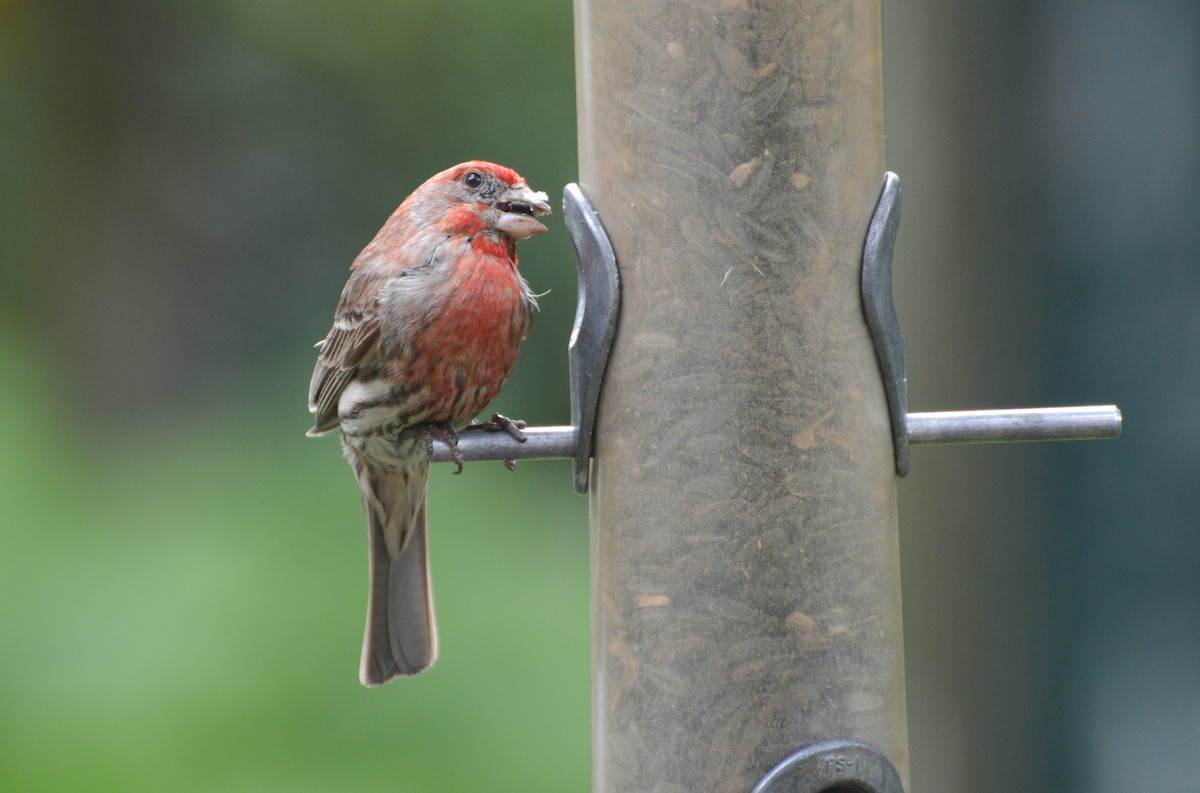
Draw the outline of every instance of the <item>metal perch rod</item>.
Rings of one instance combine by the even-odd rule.
[[[907,414],[908,439],[911,445],[1059,440],[1081,440],[1115,438],[1121,433],[1122,414],[1116,405],[1095,406],[912,413]]]
[[[544,427],[531,427],[524,430],[527,440],[523,443],[502,432],[477,432],[473,431],[460,433],[458,450],[465,461],[543,459],[571,458],[575,456],[578,432],[573,426],[548,426]],[[449,462],[451,457],[448,447],[434,439],[432,461],[437,462]]]
[[[908,413],[907,418],[908,441],[912,445],[984,443],[1059,440],[1082,440],[1115,438],[1121,433],[1122,414],[1116,405],[1097,406]],[[527,442],[519,443],[505,433],[463,432],[458,449],[466,461],[573,458],[577,446],[578,430],[570,425],[526,428]],[[433,462],[450,461],[450,451],[443,443],[434,442]]]

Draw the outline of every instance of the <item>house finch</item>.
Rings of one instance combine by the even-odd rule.
[[[414,675],[434,663],[437,647],[427,559],[426,485],[431,437],[455,446],[458,432],[496,395],[510,373],[531,320],[536,298],[517,270],[516,241],[547,230],[536,218],[551,211],[545,193],[533,192],[511,168],[473,160],[430,177],[404,201],[353,263],[312,377],[308,408],[317,416],[310,437],[341,427],[342,446],[359,482],[368,526],[370,590],[360,678],[365,686],[379,685],[398,675]],[[521,424],[496,415],[491,428],[505,429],[521,439]]]

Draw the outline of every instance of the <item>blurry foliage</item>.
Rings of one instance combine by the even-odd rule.
[[[315,342],[327,331],[348,264],[405,195],[427,176],[462,159],[483,158],[510,164],[553,197],[575,174],[571,6],[565,3],[305,3],[0,3],[0,372],[0,405],[9,419],[0,466],[0,704],[0,790],[462,790],[584,789],[589,775],[586,500],[572,494],[567,463],[469,464],[458,478],[439,465],[430,482],[431,541],[442,659],[424,676],[370,691],[358,687],[357,668],[366,593],[365,537],[357,488],[334,439],[308,440],[305,401]],[[574,304],[573,252],[557,215],[548,234],[523,245],[522,270],[543,299],[533,333],[498,408],[541,425],[568,421],[565,350]]]

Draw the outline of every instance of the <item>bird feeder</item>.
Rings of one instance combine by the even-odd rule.
[[[458,450],[468,459],[574,458],[576,490],[591,492],[593,791],[900,792],[908,776],[896,490],[912,444],[1114,437],[1122,420],[1115,406],[909,414],[905,394],[903,340],[891,299],[891,253],[899,222],[900,180],[885,172],[879,0],[678,3],[665,0],[575,0],[580,182],[565,189],[564,212],[580,258],[580,305],[571,341],[572,427],[530,428],[525,445],[500,434],[465,435]]]

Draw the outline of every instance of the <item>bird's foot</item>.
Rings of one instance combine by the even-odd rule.
[[[470,425],[464,430],[478,430],[490,432],[504,432],[517,441],[523,443],[527,441],[527,435],[523,432],[527,427],[527,423],[523,420],[515,420],[498,413],[494,413],[489,421]],[[511,471],[515,469],[516,461],[511,459],[504,459],[503,462],[506,468]]]
[[[454,474],[460,474],[463,468],[464,457],[458,450],[458,433],[453,422],[449,421],[442,422],[427,422],[413,427],[425,441],[427,453],[432,457],[434,440],[440,441],[448,447],[451,453],[451,461],[457,465]]]
[[[498,413],[494,413],[490,421],[472,425],[468,429],[492,432],[505,432],[515,440],[523,443],[527,441],[527,435],[523,432],[527,427],[527,423],[523,420],[515,420]]]

